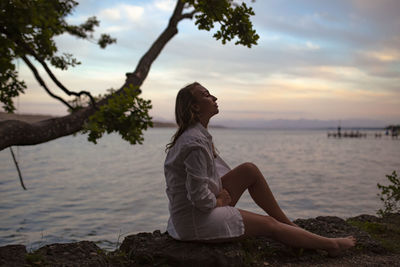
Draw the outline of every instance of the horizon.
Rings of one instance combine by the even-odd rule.
[[[390,125],[399,125],[399,123],[395,123],[385,124],[381,121],[373,120],[358,120],[350,119],[341,121],[331,120],[300,119],[283,119],[261,120],[214,120],[214,116],[210,121],[209,126],[211,127],[237,129],[260,129],[283,130],[301,130],[314,129],[329,130],[336,129],[339,125],[343,130],[348,129],[357,129],[361,130],[376,129],[383,129]],[[39,117],[43,117],[43,119],[50,117],[57,117],[49,114],[27,114],[29,113],[20,114],[16,113],[10,114],[0,111],[0,120],[11,119],[16,119],[14,118],[7,118],[7,116],[12,116],[14,115],[27,118],[36,116],[35,121],[37,121]],[[152,121],[157,124],[164,124],[177,125],[173,120],[168,120],[161,118],[153,118]],[[160,126],[164,128],[169,126]]]
[[[213,122],[218,123],[224,121],[260,122],[274,120],[296,120],[345,121],[349,120],[370,121],[372,125],[398,124],[400,120],[400,18],[397,13],[400,8],[400,2],[395,0],[374,1],[368,0],[335,1],[334,3],[305,0],[292,1],[290,8],[280,0],[249,2],[256,14],[251,19],[257,32],[260,36],[259,44],[250,49],[229,43],[224,45],[212,38],[212,32],[200,31],[195,27],[193,21],[183,21],[179,26],[179,33],[166,46],[154,63],[147,78],[141,88],[143,98],[152,100],[153,108],[150,113],[153,118],[173,121],[175,97],[178,90],[192,81],[198,81],[217,97],[221,113]],[[80,2],[72,16],[68,17],[67,22],[78,24],[94,14],[100,21],[100,26],[95,32],[95,37],[104,32],[117,38],[117,43],[103,50],[88,42],[64,35],[56,39],[60,52],[72,53],[83,64],[66,71],[54,71],[60,80],[73,91],[88,90],[95,95],[105,93],[109,87],[118,88],[123,84],[126,72],[131,72],[140,58],[166,26],[175,1],[167,0],[137,1],[101,1],[85,0]],[[59,115],[67,115],[65,107],[48,96],[39,86],[33,76],[21,61],[18,68],[21,77],[27,84],[26,94],[14,99],[19,113],[29,113]],[[48,84],[53,84],[46,78]]]

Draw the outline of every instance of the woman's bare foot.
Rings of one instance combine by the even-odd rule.
[[[352,236],[347,236],[349,237],[339,238],[334,238],[334,240],[336,244],[336,248],[327,250],[328,253],[330,257],[335,257],[339,255],[340,255],[340,253],[347,249],[351,248],[351,247],[355,246],[356,242],[356,239]]]

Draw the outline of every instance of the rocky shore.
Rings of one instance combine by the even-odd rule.
[[[84,241],[74,243],[46,245],[35,251],[28,253],[24,245],[11,245],[0,247],[0,266],[193,266],[333,266],[400,266],[400,214],[392,214],[383,218],[369,215],[362,215],[344,220],[338,217],[331,216],[319,217],[312,219],[297,219],[295,223],[312,232],[329,237],[336,237],[352,235],[357,238],[357,246],[334,258],[329,258],[324,251],[304,250],[290,248],[266,238],[249,238],[241,241],[213,244],[175,241],[165,233],[158,231],[151,233],[143,233],[127,236],[119,248],[111,253],[100,249],[94,242]]]

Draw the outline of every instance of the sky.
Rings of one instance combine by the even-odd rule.
[[[220,113],[215,119],[217,123],[227,121],[260,121],[286,119],[291,120],[328,120],[332,121],[363,120],[373,124],[400,123],[400,0],[339,0],[331,1],[309,0],[258,0],[254,3],[247,1],[257,14],[251,19],[260,38],[257,45],[250,48],[234,45],[234,42],[224,45],[212,38],[213,32],[199,31],[192,20],[184,20],[178,25],[179,32],[167,45],[153,64],[149,74],[142,87],[142,97],[152,101],[153,107],[151,114],[156,120],[173,121],[175,97],[179,89],[194,81],[198,81],[218,98]],[[95,95],[105,93],[108,88],[118,88],[123,84],[126,72],[133,72],[138,61],[166,26],[176,1],[164,0],[135,1],[83,0],[68,19],[69,23],[78,24],[84,22],[89,16],[96,16],[101,22],[94,36],[105,32],[117,38],[117,42],[103,50],[93,43],[65,35],[56,38],[60,52],[72,53],[82,64],[67,71],[55,71],[61,81],[72,91],[89,90]],[[22,63],[18,61],[18,71],[29,87],[26,93],[16,99],[18,113],[28,113],[62,115],[67,113],[65,106],[52,99],[39,87],[32,74]],[[51,88],[60,95],[63,94],[48,80]]]

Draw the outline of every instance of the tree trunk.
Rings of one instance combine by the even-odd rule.
[[[34,145],[42,143],[75,133],[82,129],[85,122],[96,110],[91,106],[89,106],[62,117],[54,118],[34,123],[29,123],[16,120],[9,120],[0,122],[0,151],[10,146],[29,145]],[[191,18],[186,15],[182,15],[184,4],[179,0],[177,0],[176,6],[167,27],[161,34],[146,53],[142,57],[133,73],[128,73],[125,83],[121,87],[116,93],[121,92],[123,88],[130,85],[140,87],[148,75],[151,66],[164,47],[178,32],[177,25],[179,21],[185,18]],[[107,97],[97,102],[97,107],[107,103]]]

